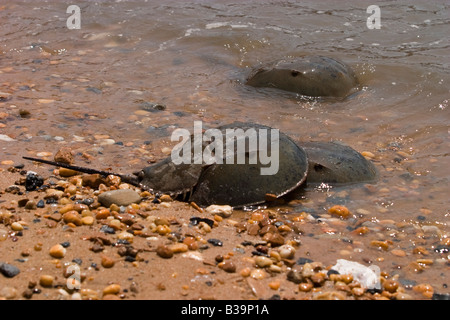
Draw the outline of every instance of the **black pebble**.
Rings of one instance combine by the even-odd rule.
[[[28,172],[27,177],[26,175],[25,187],[27,191],[31,191],[35,190],[41,186],[43,185],[44,179],[40,176],[33,172]]]
[[[190,224],[194,226],[198,225],[200,222],[204,222],[208,224],[211,227],[213,227],[214,223],[214,221],[210,219],[206,218],[195,217],[191,217],[190,220]]]
[[[212,238],[213,239],[208,239],[207,242],[215,246],[223,246],[223,242],[220,240]]]
[[[82,263],[82,259],[80,258],[75,258],[71,261],[79,265],[80,267]]]
[[[300,258],[295,262],[299,265],[304,265],[304,264],[313,262],[314,261],[308,258],[300,257],[302,258]]]
[[[37,204],[37,208],[44,208],[45,206],[45,202],[43,200],[39,200]]]
[[[434,293],[432,297],[432,300],[450,300],[450,294],[444,294]]]
[[[19,274],[20,273],[20,269],[13,265],[5,263],[0,263],[0,271],[5,277],[10,278],[11,278]]]
[[[68,241],[60,243],[62,247],[63,246],[64,248],[68,248],[70,246],[70,242]]]
[[[115,232],[114,228],[110,227],[106,225],[103,225],[100,229],[100,231],[106,233],[111,234],[115,234]]]

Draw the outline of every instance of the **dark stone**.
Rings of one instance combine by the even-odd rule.
[[[213,239],[208,239],[207,242],[215,246],[223,246],[223,242],[220,240],[212,238]]]
[[[295,262],[299,265],[304,265],[304,264],[313,262],[314,261],[308,258],[300,257],[302,258],[300,258]]]
[[[448,253],[450,250],[450,246],[446,245],[438,245],[434,250],[435,252],[442,253]]]
[[[36,206],[38,207],[36,208],[44,208],[45,206],[45,204],[43,200],[39,200]]]
[[[60,243],[62,247],[63,246],[64,248],[68,248],[70,246],[70,242],[68,241]]]
[[[191,217],[190,220],[190,224],[194,226],[198,225],[200,222],[204,222],[210,226],[212,228],[214,224],[214,221],[210,219],[206,218],[195,217]]]
[[[444,294],[434,293],[432,297],[432,300],[450,300],[450,294]]]
[[[291,269],[287,274],[287,280],[292,282],[296,284],[303,282],[303,277],[300,271],[299,270]]]
[[[38,188],[43,185],[44,179],[40,176],[37,174],[33,172],[28,172],[27,177],[26,175],[25,187],[27,191],[32,191],[37,189]]]
[[[80,267],[82,263],[82,259],[80,258],[75,258],[71,261],[79,265]]]
[[[4,276],[8,278],[12,278],[19,274],[20,273],[20,269],[13,265],[5,263],[0,263],[0,271]]]
[[[339,274],[339,272],[337,270],[331,269],[327,272],[327,276],[330,276],[332,274]]]
[[[110,227],[106,225],[103,225],[100,229],[100,231],[108,234],[115,234],[115,232],[114,228]]]

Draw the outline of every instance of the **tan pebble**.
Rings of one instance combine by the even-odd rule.
[[[361,155],[367,158],[372,159],[376,156],[371,152],[369,151],[363,151],[362,153],[361,151]]]
[[[353,275],[351,274],[343,274],[342,276],[341,274],[340,280],[346,284],[348,284],[352,282],[353,280]]]
[[[397,281],[393,280],[385,280],[383,283],[383,288],[390,293],[392,293],[396,292],[399,286],[399,283]]]
[[[72,223],[77,226],[81,226],[82,224],[82,219],[78,212],[74,210],[73,210],[63,214],[63,217],[62,217],[65,223]]]
[[[86,288],[82,288],[81,290],[80,288],[80,293],[82,300],[97,300],[99,299],[98,294],[99,293],[95,290]]]
[[[43,99],[38,99],[38,102],[41,104],[47,104],[52,103],[56,100],[52,99],[45,99],[41,98]]]
[[[262,269],[255,269],[251,271],[250,276],[252,278],[257,280],[261,280],[266,278],[267,277],[267,273]]]
[[[59,259],[64,257],[66,253],[66,250],[62,245],[58,244],[51,247],[49,253],[52,257],[57,258]]]
[[[11,229],[14,231],[22,231],[24,229],[22,225],[18,222],[15,222],[11,223]]]
[[[66,188],[65,188],[64,192],[67,194],[71,195],[75,195],[77,191],[77,186],[72,184],[70,185]]]
[[[285,241],[284,237],[277,233],[270,235],[267,240],[271,245],[273,247],[275,247],[283,245],[285,242]]]
[[[70,204],[66,204],[65,206],[60,209],[59,208],[59,213],[63,214],[74,210],[74,206],[71,202]]]
[[[86,216],[81,219],[83,225],[93,225],[94,221],[94,217],[90,216]]]
[[[25,209],[32,210],[33,210],[37,209],[37,205],[35,201],[31,200],[27,202],[25,206]]]
[[[39,284],[43,287],[52,287],[54,281],[54,277],[50,275],[41,275],[39,282]]]
[[[416,262],[420,264],[427,265],[431,265],[435,262],[431,259],[417,259]]]
[[[134,235],[128,232],[124,231],[120,233],[117,236],[117,238],[121,240],[125,240],[129,242],[129,243],[133,243],[134,237]]]
[[[433,295],[434,291],[433,287],[429,284],[421,284],[414,286],[413,289],[416,292],[422,293],[423,296],[427,298],[431,298]]]
[[[227,205],[210,205],[205,209],[206,211],[207,212],[214,215],[218,215],[224,218],[227,218],[231,216],[233,212],[233,210],[231,206]]]
[[[352,289],[352,294],[355,296],[359,297],[363,295],[365,291],[365,289],[361,287],[355,287],[353,288]]]
[[[280,266],[273,264],[269,266],[269,271],[271,272],[280,273],[282,272],[282,268]]]
[[[108,225],[116,230],[120,230],[121,228],[121,221],[117,219],[111,219],[108,224]]]
[[[404,250],[398,249],[395,249],[391,250],[391,253],[396,256],[400,257],[404,257],[406,256],[406,252]]]
[[[280,282],[279,280],[275,280],[275,281],[268,282],[270,283],[268,285],[270,289],[274,290],[278,290],[280,287]]]
[[[102,256],[101,261],[101,265],[105,268],[112,268],[114,266],[115,262],[113,259],[107,256]]]
[[[110,216],[110,210],[108,209],[101,209],[97,211],[96,215],[96,219],[98,220],[105,219]]]
[[[370,245],[373,246],[377,247],[386,251],[387,249],[388,251],[389,246],[389,242],[387,241],[388,240],[384,241],[375,240],[370,242]]]
[[[234,273],[236,271],[236,267],[234,263],[230,261],[225,261],[218,264],[219,268],[220,268],[226,272],[230,273]]]
[[[79,174],[79,172],[71,169],[65,168],[60,168],[59,171],[59,176],[64,177],[71,177]]]
[[[255,259],[255,263],[258,267],[263,268],[269,267],[269,266],[273,264],[273,261],[271,259],[264,256],[257,256]]]
[[[415,254],[426,255],[430,254],[429,253],[429,251],[425,248],[421,246],[414,248],[412,252]]]
[[[103,296],[110,295],[115,295],[119,293],[121,289],[121,286],[118,284],[113,284],[109,285],[103,289]]]
[[[313,284],[309,282],[304,282],[306,283],[300,283],[299,286],[299,290],[303,292],[307,292],[311,291],[312,287],[313,289]]]
[[[5,286],[1,288],[0,293],[0,298],[1,300],[8,299],[14,299],[16,298],[18,293],[16,288],[8,286]]]
[[[328,209],[328,213],[335,215],[344,219],[348,218],[350,216],[350,212],[347,207],[339,205],[336,205]]]
[[[165,194],[163,195],[159,198],[161,202],[172,202],[173,200],[170,195]]]
[[[169,226],[170,224],[170,223],[166,218],[162,218],[158,217],[154,220],[154,222],[157,226],[162,225],[164,225]]]
[[[211,231],[211,227],[206,223],[202,221],[201,221],[198,226],[198,228],[206,233],[212,232]]]
[[[173,253],[180,253],[187,252],[188,250],[188,246],[186,244],[182,243],[175,243],[177,244],[170,245],[169,248]]]
[[[167,234],[171,232],[171,228],[169,226],[165,225],[160,225],[156,227],[156,232],[161,235],[163,235]]]
[[[247,267],[245,268],[240,271],[240,275],[243,277],[247,277],[250,276],[251,273],[251,269]]]
[[[159,245],[156,250],[157,255],[161,257],[166,259],[171,258],[172,258],[173,254],[173,251],[168,247],[164,245]]]
[[[311,276],[311,281],[317,286],[322,286],[324,283],[326,279],[326,274],[322,273],[323,272],[318,272]]]

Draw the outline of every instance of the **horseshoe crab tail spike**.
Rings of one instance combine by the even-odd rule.
[[[105,177],[109,175],[119,176],[123,182],[131,184],[135,186],[139,186],[139,182],[137,178],[133,176],[129,175],[125,175],[111,172],[94,169],[66,164],[66,163],[51,161],[37,158],[27,157],[23,157],[23,159],[34,161],[51,165],[65,168],[89,174],[99,174]]]

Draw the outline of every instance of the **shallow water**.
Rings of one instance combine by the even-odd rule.
[[[170,131],[178,127],[192,130],[194,121],[202,120],[205,127],[213,127],[238,120],[251,121],[278,128],[296,140],[341,141],[361,152],[371,152],[381,177],[375,186],[338,189],[332,187],[310,188],[304,197],[316,204],[315,208],[339,201],[344,202],[351,210],[364,209],[377,219],[415,221],[419,215],[425,224],[438,225],[445,237],[449,234],[450,210],[448,198],[450,151],[450,75],[448,21],[450,6],[448,2],[407,1],[377,2],[381,9],[381,29],[368,29],[366,8],[373,3],[362,1],[304,1],[300,3],[273,1],[160,1],[76,2],[81,9],[81,29],[68,30],[66,8],[74,1],[12,1],[0,5],[1,32],[0,37],[0,90],[3,94],[0,104],[0,133],[16,140],[0,139],[1,161],[22,163],[21,156],[45,152],[55,153],[61,146],[68,145],[86,157],[92,156],[92,166],[130,172],[164,157],[171,146]],[[290,94],[262,89],[248,88],[243,83],[252,66],[286,57],[319,54],[341,59],[354,68],[362,85],[362,91],[342,101],[312,101]],[[144,102],[156,102],[166,105],[166,110],[151,112],[141,110]],[[18,116],[21,109],[29,111],[30,115]]]

